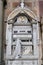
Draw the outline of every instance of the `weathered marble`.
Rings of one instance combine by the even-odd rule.
[[[39,44],[39,25],[36,17],[37,17],[30,9],[28,9],[29,8],[24,6],[24,3],[22,2],[20,7],[16,8],[16,10],[13,11],[10,15],[8,16],[7,23],[6,24],[8,25],[6,26],[6,44],[7,46],[6,46],[6,60],[5,60],[6,62],[5,63],[6,63],[6,65],[39,65],[39,47],[38,47],[38,44]],[[13,18],[15,18],[15,16],[19,14],[19,16],[17,16],[17,20],[16,21]],[[27,15],[24,15],[25,13],[28,14],[28,16],[30,17],[30,20],[28,20],[29,18],[27,17]],[[21,15],[19,13],[23,14],[23,15]],[[32,17],[30,16],[31,13]],[[18,10],[18,8],[20,9]],[[22,10],[24,11],[22,12]],[[18,13],[17,11],[19,11]],[[25,16],[24,18],[23,16]],[[13,23],[12,21],[14,21]],[[29,24],[27,25],[27,24]],[[16,10],[17,10],[17,11]],[[20,11],[19,10],[20,10]],[[21,12],[20,11],[21,11]],[[24,12],[25,11],[25,12]],[[16,12],[16,13],[15,12]],[[22,12],[22,13],[21,12]],[[11,19],[11,20],[10,19]],[[13,20],[12,19],[13,19]],[[36,20],[36,21],[35,21]],[[11,21],[11,22],[10,22]],[[10,23],[9,22],[10,22]],[[11,23],[12,22],[12,23]],[[8,23],[9,23],[9,24]],[[31,43],[31,44],[30,44]]]

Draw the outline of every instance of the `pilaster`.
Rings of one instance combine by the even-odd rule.
[[[34,55],[37,56],[37,49],[36,51],[37,47],[36,37],[37,35],[37,24],[33,24],[33,38],[34,50]]]
[[[9,58],[7,57],[11,56],[11,49],[12,37],[12,24],[7,25],[9,24],[7,24],[6,33],[6,46],[7,44],[6,51],[6,57]]]

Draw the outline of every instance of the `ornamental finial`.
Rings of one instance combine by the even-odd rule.
[[[21,0],[21,6],[23,9],[24,5],[24,0]]]

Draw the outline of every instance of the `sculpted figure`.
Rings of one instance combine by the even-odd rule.
[[[17,58],[21,57],[21,41],[22,40],[18,39],[16,41],[16,46],[15,50],[13,54],[13,58],[15,59],[19,59]]]

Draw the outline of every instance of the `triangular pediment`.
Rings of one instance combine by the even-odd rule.
[[[28,14],[28,16],[32,17],[30,18],[36,19],[36,16],[33,11],[31,11],[28,7],[20,8],[22,7],[18,7],[12,11],[9,15],[7,21],[11,20],[15,17],[20,13],[24,13]]]

